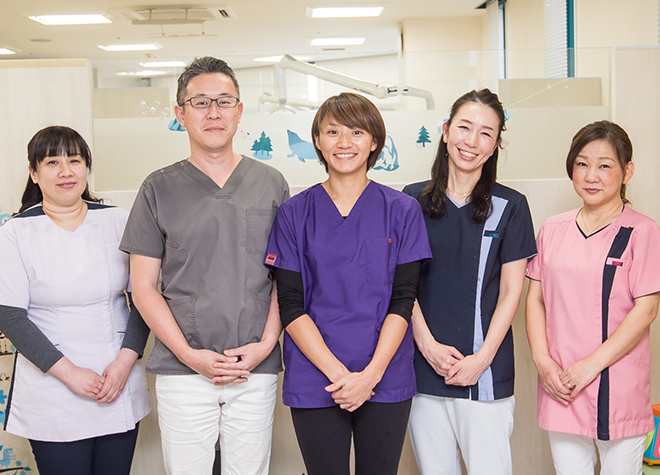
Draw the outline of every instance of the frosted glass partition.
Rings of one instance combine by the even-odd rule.
[[[373,179],[395,186],[427,178],[440,136],[440,128],[453,101],[468,90],[489,87],[498,93],[510,117],[506,125],[499,174],[501,179],[514,180],[561,178],[565,176],[563,161],[571,138],[580,127],[595,120],[612,118],[612,49],[586,49],[576,51],[577,77],[548,79],[542,76],[544,51],[540,50],[506,50],[508,78],[489,78],[489,62],[500,60],[492,51],[412,52],[356,58],[328,57],[314,64],[338,73],[382,85],[411,87],[432,92],[436,110],[427,110],[426,100],[401,94],[381,99],[369,96],[383,112],[388,131],[386,149],[372,174]],[[115,75],[129,66],[121,61],[97,61],[92,64],[96,88],[94,94],[94,143],[96,159],[96,187],[98,191],[134,190],[150,171],[186,157],[189,152],[186,133],[168,130],[175,104],[176,82],[182,68],[165,69],[166,74],[146,79]],[[310,127],[316,105],[331,95],[351,89],[287,69],[278,77],[275,65],[252,62],[249,68],[245,58],[224,57],[235,69],[240,85],[244,114],[235,142],[236,151],[266,161],[282,171],[294,187],[305,187],[322,180],[325,174],[317,163],[311,146]],[[113,103],[111,116],[101,102],[122,102],[122,108]]]

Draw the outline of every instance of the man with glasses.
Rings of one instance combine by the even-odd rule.
[[[278,171],[257,161],[233,152],[232,142],[243,110],[236,77],[226,62],[212,57],[196,58],[178,78],[176,117],[187,130],[191,152],[189,158],[152,173],[141,186],[132,209],[120,247],[131,254],[131,280],[134,301],[157,338],[147,362],[147,371],[157,374],[156,387],[163,453],[167,474],[211,474],[216,442],[220,436],[223,474],[247,475],[268,473],[278,371],[282,370],[278,338],[281,330],[275,289],[263,260],[270,229],[277,209],[289,196],[288,184]],[[162,295],[158,289],[160,275]]]

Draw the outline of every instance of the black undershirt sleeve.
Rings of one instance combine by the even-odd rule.
[[[0,305],[0,329],[18,350],[25,357],[44,373],[45,373],[64,356],[38,327],[28,318],[26,309]]]
[[[304,301],[304,291],[302,277],[300,272],[277,268],[274,273],[277,281],[279,311],[282,324],[284,329],[296,319],[305,314]],[[391,302],[387,314],[397,314],[409,322],[412,314],[412,310],[417,293],[419,273],[421,266],[420,260],[408,263],[397,265],[395,269]]]
[[[417,295],[419,275],[421,265],[421,261],[414,261],[409,263],[400,264],[396,266],[390,305],[388,310],[388,314],[396,314],[402,317],[408,322],[410,322],[415,299]]]
[[[306,313],[304,307],[304,293],[302,277],[301,273],[284,269],[275,268],[275,278],[277,282],[277,289],[280,318],[282,323],[283,328],[285,328],[296,319]]]
[[[143,355],[144,351],[150,331],[150,330],[142,318],[137,308],[133,302],[131,292],[127,293],[130,311],[124,338],[122,344],[122,348],[127,348],[136,352],[140,359]]]

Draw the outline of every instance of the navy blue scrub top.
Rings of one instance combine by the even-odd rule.
[[[485,223],[476,223],[471,219],[475,210],[469,202],[460,206],[448,198],[446,213],[436,220],[424,214],[434,260],[422,267],[420,274],[418,300],[428,326],[435,339],[442,344],[453,346],[465,356],[476,353],[482,347],[499,295],[501,265],[506,263],[529,258],[536,254],[535,238],[530,212],[525,196],[512,189],[496,183],[491,191],[493,211]],[[513,396],[514,382],[514,360],[512,331],[509,329],[492,363],[475,386],[465,387],[446,385],[443,377],[439,376],[416,348],[414,363],[417,379],[417,388],[420,393],[439,396],[487,401]],[[429,181],[408,185],[403,191],[417,199]]]

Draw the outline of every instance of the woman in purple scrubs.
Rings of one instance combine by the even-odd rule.
[[[342,93],[325,101],[313,119],[312,134],[315,149],[328,174],[327,180],[306,190],[284,203],[280,208],[273,226],[267,251],[266,264],[274,268],[278,285],[280,312],[285,331],[283,402],[290,407],[299,444],[309,475],[348,475],[351,437],[354,441],[356,475],[396,474],[406,430],[412,398],[416,391],[413,363],[413,339],[409,322],[416,293],[420,264],[432,257],[420,205],[413,198],[369,180],[366,173],[376,162],[386,138],[385,124],[376,107],[361,95]]]

